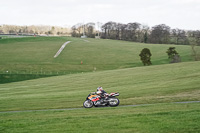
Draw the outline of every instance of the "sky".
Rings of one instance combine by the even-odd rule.
[[[72,26],[78,23],[98,22],[105,23],[109,21],[112,21],[126,24],[132,22],[137,22],[150,27],[161,24],[166,24],[172,28],[176,28],[188,30],[200,30],[200,0],[0,0],[0,10],[1,14],[0,21],[0,25],[4,24],[17,25],[41,25],[64,26]]]

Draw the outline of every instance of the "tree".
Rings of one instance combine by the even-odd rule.
[[[126,40],[126,29],[127,25],[125,24],[121,24],[120,28],[121,34],[120,40],[121,39],[122,40]]]
[[[116,27],[117,23],[115,22],[109,21],[111,22],[108,22],[103,25],[102,25],[101,29],[102,27],[102,31],[104,31],[104,33],[102,33],[101,38],[108,39],[116,39],[117,34],[116,36],[116,30],[117,28]]]
[[[123,24],[119,23],[116,23],[116,34],[115,35],[117,40],[121,40],[120,39],[121,34],[120,36],[120,30]]]
[[[141,60],[142,61],[144,65],[151,65],[152,64],[150,60],[151,60],[151,57],[152,55],[149,49],[148,48],[144,48],[139,55]]]
[[[191,35],[192,39],[190,41],[190,45],[192,48],[193,55],[195,60],[198,61],[200,60],[200,31],[198,30],[196,31],[194,31],[192,37]]]
[[[183,30],[176,28],[178,29],[172,29],[172,38],[176,39],[175,40],[175,42],[173,43],[178,44],[183,44],[187,45],[189,43],[188,39],[186,35],[186,32]]]
[[[144,37],[144,43],[147,43],[148,38],[147,33],[148,32],[145,32]]]
[[[95,36],[94,30],[95,28],[95,23],[89,22],[91,23],[87,23],[85,26],[86,30],[85,30],[87,37],[94,38]]]
[[[140,28],[141,24],[136,22],[134,23],[128,23],[126,28],[127,32],[126,30],[127,34],[128,40],[133,41],[138,41],[139,33],[138,31],[140,31]]]
[[[168,58],[171,59],[172,59],[174,55],[178,54],[176,50],[175,51],[175,47],[169,47],[169,49],[165,52],[168,54]]]
[[[178,53],[175,49],[175,47],[169,47],[169,49],[165,52],[168,54],[168,58],[171,60],[170,63],[176,63],[180,62],[180,57]]]
[[[150,39],[151,43],[164,44],[169,43],[170,35],[170,27],[164,24],[159,24],[161,25],[157,25],[153,27],[152,28],[152,33],[151,31]]]

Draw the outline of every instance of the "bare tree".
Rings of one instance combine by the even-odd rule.
[[[81,23],[79,23],[77,24],[73,26],[72,26],[71,30],[72,28],[72,36],[75,37],[80,37],[81,35],[82,30],[83,32],[83,24]]]
[[[120,39],[122,40],[126,40],[126,29],[127,25],[125,24],[121,24],[120,27],[121,35]]]
[[[161,25],[157,25],[153,27],[152,28],[151,34],[150,37],[150,42],[153,43],[161,44],[166,43],[164,44],[169,43],[170,35],[170,27],[164,24],[159,24]]]
[[[114,38],[113,37],[112,33],[113,31],[111,30],[114,30],[116,23],[111,21],[106,23],[102,26],[102,30],[105,32],[102,34],[102,38],[111,39],[116,39]]]
[[[138,31],[139,33],[138,41],[143,43],[147,43],[148,41],[148,37],[150,33],[149,32],[149,27],[146,25],[141,25],[141,29]]]
[[[183,30],[176,28],[178,29],[172,29],[172,40],[174,37],[175,41],[175,44],[188,44],[188,40],[186,34],[187,33]]]
[[[141,24],[136,22],[134,23],[128,23],[127,25],[127,29],[126,27],[127,31],[127,35],[129,40],[134,41],[138,41],[139,33],[138,32],[140,29]]]
[[[95,36],[94,29],[95,31],[95,23],[90,22],[88,23],[84,26],[86,30],[84,31],[86,31],[86,35],[91,38],[94,38]]]

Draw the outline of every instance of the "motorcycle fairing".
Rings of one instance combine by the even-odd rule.
[[[96,95],[92,95],[88,97],[88,99],[94,102],[95,101],[96,101],[100,100],[100,96]]]

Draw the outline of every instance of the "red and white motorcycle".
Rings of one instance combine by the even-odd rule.
[[[120,102],[118,98],[115,97],[120,95],[119,94],[118,92],[116,93],[105,94],[105,97],[102,97],[98,95],[95,93],[91,93],[87,96],[85,102],[84,100],[83,106],[86,108],[90,108],[94,106],[96,107],[101,106],[107,106],[114,107],[118,106]]]

